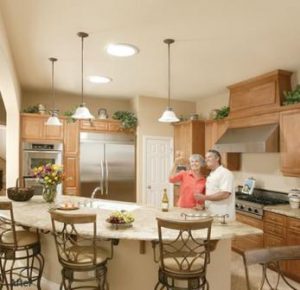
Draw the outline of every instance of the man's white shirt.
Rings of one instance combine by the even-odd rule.
[[[226,191],[231,193],[229,197],[223,200],[217,201],[206,201],[205,204],[208,208],[208,209],[211,214],[216,214],[220,215],[229,214],[229,220],[235,220],[235,201],[234,182],[234,178],[232,173],[227,169],[221,165],[214,170],[210,172],[209,176],[207,177],[206,186],[206,196],[222,191]]]

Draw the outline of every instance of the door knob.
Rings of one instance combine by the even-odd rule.
[[[151,189],[151,186],[149,185],[148,184],[147,189]]]

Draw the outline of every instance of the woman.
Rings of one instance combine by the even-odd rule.
[[[179,164],[182,164],[183,159],[181,155],[175,159],[173,167],[168,180],[172,183],[180,183],[180,194],[179,199],[177,205],[184,208],[192,208],[197,207],[205,203],[202,201],[198,201],[195,199],[195,195],[200,194],[205,194],[205,184],[206,180],[201,172],[201,168],[205,166],[205,161],[203,157],[199,154],[194,154],[189,157],[190,166],[190,170],[185,171],[183,170],[176,174],[176,169]]]

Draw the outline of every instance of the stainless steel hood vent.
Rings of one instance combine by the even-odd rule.
[[[243,128],[229,128],[222,136],[217,142],[214,148],[220,152],[251,153],[274,152],[279,152],[279,135],[278,124],[269,124],[265,125]]]

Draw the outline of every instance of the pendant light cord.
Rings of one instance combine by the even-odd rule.
[[[171,89],[170,91],[171,86],[171,82],[170,71],[171,67],[170,60],[170,43],[168,43],[168,105],[169,109],[171,107],[170,104],[170,97]]]
[[[48,59],[51,61],[52,65],[52,84],[51,88],[52,92],[52,113],[53,115],[56,110],[55,107],[55,91],[54,87],[55,89],[54,82],[54,64],[57,60],[57,58],[52,57]]]
[[[81,36],[82,43],[81,48],[81,96],[82,102],[81,102],[83,105],[83,93],[84,89],[83,74],[84,67],[83,66],[83,55],[84,51],[83,53],[84,49],[84,38],[85,37]]]

